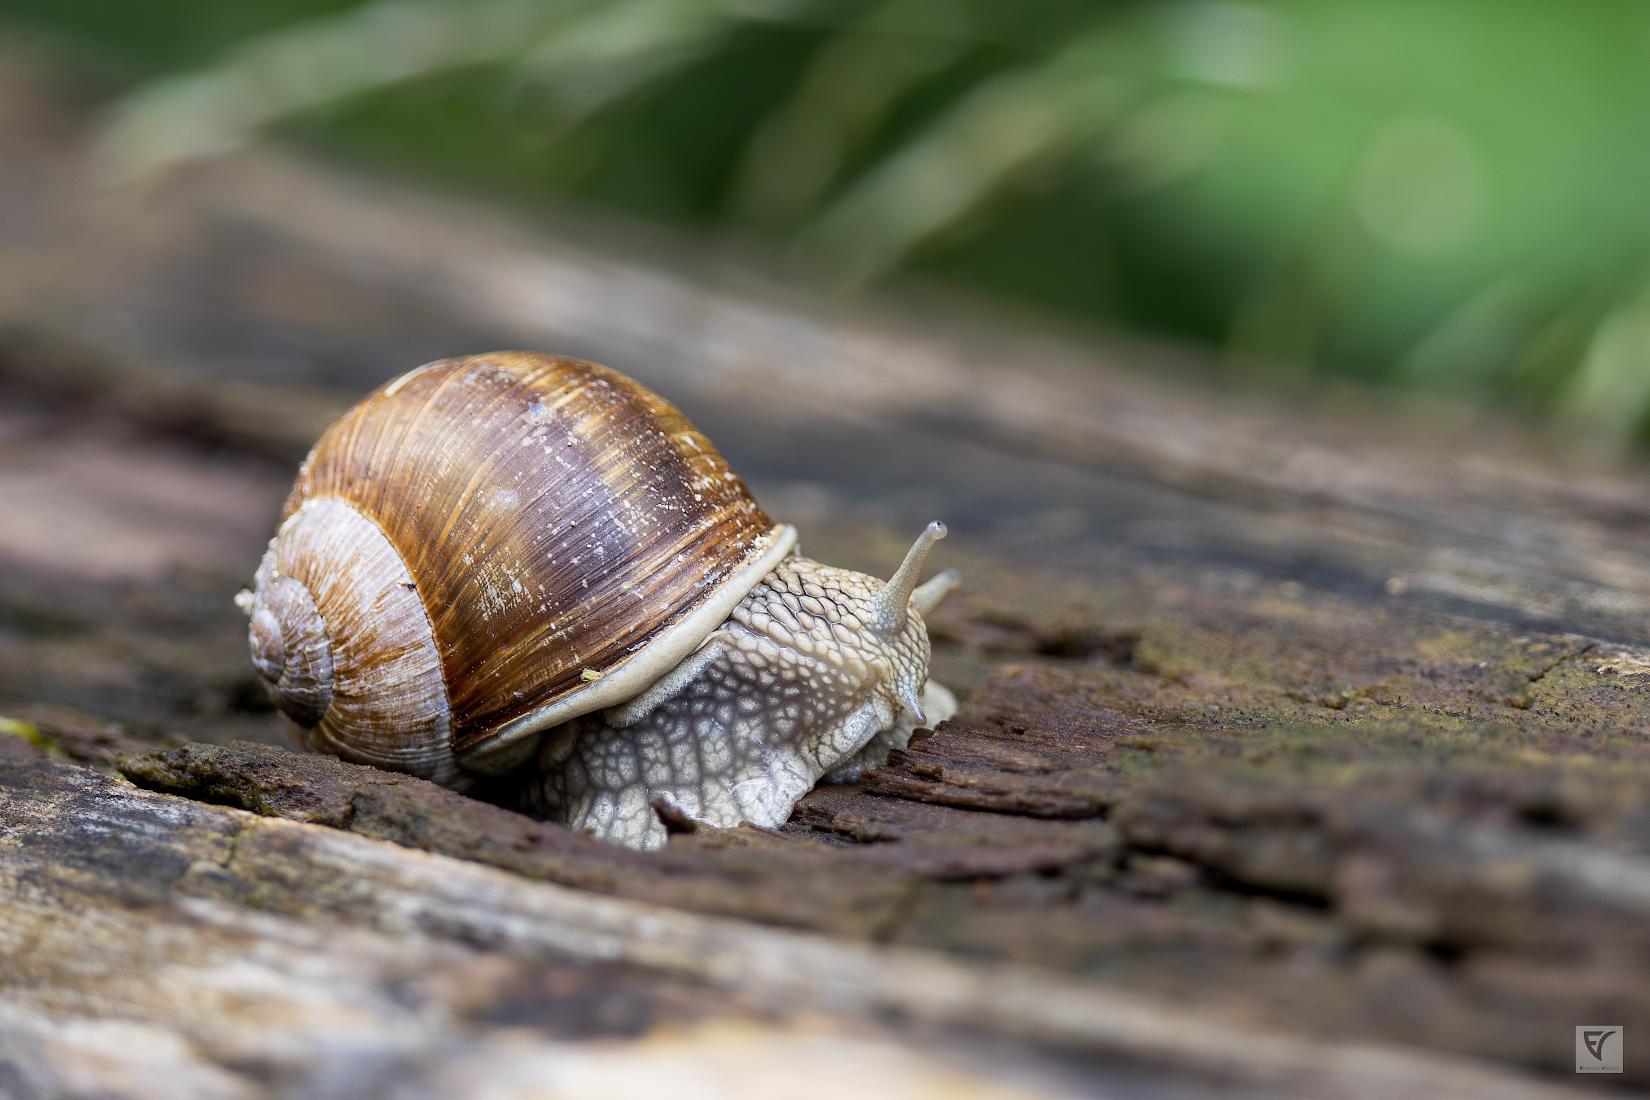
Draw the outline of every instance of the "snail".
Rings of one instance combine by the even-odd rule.
[[[951,717],[956,699],[929,677],[930,644],[923,617],[959,582],[952,570],[918,583],[943,524],[929,523],[888,582],[802,557],[794,528],[770,520],[712,444],[661,396],[614,370],[577,359],[529,353],[499,353],[434,361],[386,383],[325,431],[302,465],[251,588],[236,598],[249,617],[250,659],[279,709],[297,724],[304,747],[423,777],[464,792],[491,776],[518,776],[523,808],[617,844],[654,849],[666,843],[667,823],[779,826],[817,781],[853,778],[905,744],[915,728]]]

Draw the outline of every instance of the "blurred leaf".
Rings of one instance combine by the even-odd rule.
[[[799,235],[793,251],[803,263],[818,266],[847,281],[864,282],[889,272],[924,241],[981,209],[1027,168],[1094,138],[1117,117],[1131,85],[1111,72],[1116,37],[1108,27],[1083,36],[1044,63],[994,78],[974,89],[900,149],[870,170]]]
[[[1650,419],[1650,285],[1642,285],[1618,304],[1597,328],[1592,344],[1564,397],[1561,411],[1619,443],[1634,438]]]
[[[813,0],[635,0],[607,3],[594,12],[558,27],[516,61],[519,72],[549,88],[571,124],[584,120],[617,101],[664,81],[706,58],[748,19],[780,19],[798,14],[816,5]]]
[[[752,138],[732,187],[730,209],[741,219],[767,225],[793,225],[818,206],[854,156],[885,121],[890,110],[918,83],[964,55],[969,48],[968,26],[961,10],[938,0],[893,0],[874,8],[827,40],[801,77],[794,94],[774,109]]]
[[[253,39],[216,66],[202,72],[164,79],[138,89],[116,107],[102,143],[103,158],[116,176],[129,176],[232,149],[275,121],[321,106],[435,73],[515,55],[556,23],[591,5],[594,0],[491,0],[469,7],[436,0],[381,0]]]
[[[800,265],[855,285],[902,273],[951,279],[977,291],[1224,348],[1236,371],[1263,377],[1333,373],[1540,407],[1618,439],[1650,434],[1642,275],[1650,268],[1650,111],[1650,0],[1455,0],[1020,0],[419,0],[267,0],[255,6],[156,0],[135,9],[15,0],[6,14],[114,46],[161,76],[138,86],[114,111],[102,150],[117,169],[136,172],[227,149],[270,127],[382,165],[411,166],[527,203],[580,200],[715,230],[757,233]],[[196,72],[170,71],[216,51],[219,59]]]

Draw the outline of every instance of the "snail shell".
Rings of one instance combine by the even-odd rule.
[[[252,659],[280,709],[304,728],[309,747],[461,787],[470,773],[503,771],[532,751],[535,732],[632,697],[693,650],[795,545],[794,530],[771,522],[710,442],[660,396],[609,368],[574,359],[523,352],[439,360],[399,377],[363,400],[324,434],[304,463],[260,567],[250,602]]]

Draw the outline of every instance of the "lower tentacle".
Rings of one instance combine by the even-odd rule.
[[[864,778],[865,774],[884,765],[892,751],[905,749],[918,725],[908,711],[901,711],[897,716],[894,725],[876,734],[857,752],[846,757],[823,776],[821,781],[834,784],[856,782]],[[925,686],[922,698],[923,709],[930,729],[955,715],[957,709],[956,697],[942,685],[930,680]]]

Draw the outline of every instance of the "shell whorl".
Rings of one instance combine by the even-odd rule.
[[[311,499],[284,522],[261,562],[253,592],[249,638],[253,663],[280,710],[300,725],[307,746],[359,762],[420,775],[450,785],[461,785],[464,775],[454,761],[450,735],[450,708],[430,623],[405,563],[377,525],[340,499]]]
[[[259,585],[249,628],[249,640],[254,667],[269,689],[277,707],[304,728],[314,727],[322,720],[332,703],[335,672],[330,642],[320,613],[309,590],[290,576],[272,576]]]

